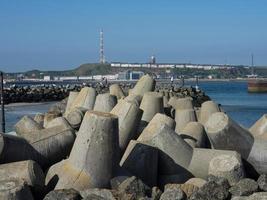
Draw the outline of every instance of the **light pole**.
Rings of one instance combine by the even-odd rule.
[[[4,92],[3,77],[3,72],[0,72],[0,95],[1,111],[0,118],[1,126],[1,130],[4,134],[5,132],[5,117],[4,102]]]

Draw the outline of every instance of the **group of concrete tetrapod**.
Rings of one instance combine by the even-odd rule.
[[[85,87],[79,92],[70,92],[64,113],[48,112],[44,114],[38,114],[33,118],[26,116],[21,119],[15,126],[17,136],[6,134],[0,134],[0,198],[9,200],[56,199],[74,200],[79,199],[105,199],[109,200],[122,199],[181,200],[185,199],[198,200],[220,200],[233,199],[238,200],[267,199],[267,154],[267,116],[263,116],[248,130],[234,122],[214,101],[206,101],[199,107],[194,107],[191,97],[179,98],[172,92],[155,92],[155,80],[148,75],[144,75],[129,92],[127,97],[118,84],[110,85],[109,93],[97,94],[94,88]]]

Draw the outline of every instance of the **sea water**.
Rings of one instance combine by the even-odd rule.
[[[247,82],[225,81],[210,81],[208,82],[200,82],[199,85],[200,89],[204,90],[206,94],[210,96],[212,100],[213,100],[222,105],[224,111],[225,111],[229,114],[231,118],[239,123],[243,126],[248,128],[258,119],[264,114],[267,113],[267,93],[247,93]],[[6,119],[7,131],[12,131],[14,125],[19,119],[25,115],[33,116],[37,113],[42,113],[46,112],[53,103],[51,102],[49,103],[24,105],[10,106],[6,108]],[[190,84],[194,86],[193,82],[187,84]]]

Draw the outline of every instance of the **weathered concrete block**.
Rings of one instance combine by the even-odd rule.
[[[0,181],[0,199],[5,200],[34,200],[34,199],[30,190],[23,180],[16,179],[13,179],[9,180],[4,180]]]
[[[199,122],[203,124],[204,126],[206,122],[207,122],[209,118],[212,114],[217,112],[221,112],[220,108],[219,108],[218,104],[217,104],[213,101],[204,101],[206,102],[202,103],[201,107],[200,112]]]
[[[72,127],[72,128],[77,129],[79,128],[82,122],[84,115],[87,110],[88,109],[86,109],[79,107],[80,108],[75,108],[71,111],[65,116],[66,118],[66,119]]]
[[[179,134],[181,135],[181,136],[191,147],[195,148],[205,148],[208,142],[208,140],[204,127],[201,123],[197,122],[189,122],[183,129]]]
[[[134,175],[139,178],[146,184],[150,186],[155,186],[157,183],[158,154],[158,150],[155,148],[137,141],[131,140],[120,162],[120,166],[122,167]]]
[[[109,90],[111,95],[113,95],[117,97],[117,101],[118,100],[125,97],[125,95],[123,91],[119,85],[117,84],[112,84],[111,86],[110,84]]]
[[[186,126],[189,122],[194,122],[196,121],[196,117],[195,112],[193,109],[184,109],[182,110],[176,110],[175,113],[175,120],[176,124],[175,131],[178,133],[180,133]]]
[[[70,111],[75,108],[80,107],[85,108],[83,109],[93,110],[94,104],[95,104],[96,96],[96,90],[93,88],[89,87],[85,87],[81,89],[81,90],[75,99],[72,103],[70,110]]]
[[[156,130],[160,129],[161,126],[166,125],[170,127],[170,128],[174,130],[175,126],[175,122],[172,118],[160,113],[157,113],[152,119],[146,127],[138,138],[138,139],[136,140],[145,142],[150,140],[153,136],[154,135]]]
[[[230,185],[234,185],[238,182],[245,177],[245,171],[244,171],[242,162],[241,157],[239,154],[234,155],[236,156],[230,155],[222,155],[215,157],[210,161],[209,168],[209,174],[220,177],[223,177],[227,179]]]
[[[24,116],[21,120],[16,123],[14,127],[17,134],[18,135],[23,137],[27,137],[28,134],[30,134],[30,132],[34,131],[38,131],[42,129],[42,126],[30,117],[28,116]]]
[[[74,101],[77,97],[79,93],[79,92],[70,91],[68,98],[66,107],[64,115],[65,117],[71,110],[71,108]]]
[[[261,118],[252,125],[249,130],[253,135],[256,138],[262,139],[266,139],[267,141],[267,114],[264,114]]]
[[[39,153],[23,138],[15,136],[8,134],[0,134],[0,162],[1,164],[6,163],[19,161],[26,160],[33,160],[40,164],[44,165],[45,161]]]
[[[89,188],[96,187],[100,188],[109,186],[109,182],[114,174],[115,168],[118,167],[119,157],[118,125],[118,118],[113,114],[94,111],[88,111],[85,115],[83,121],[69,157],[64,163],[61,168],[62,174],[58,174],[59,180],[56,186],[56,189],[64,189],[73,188],[79,191]]]
[[[148,75],[145,75],[141,77],[138,81],[135,86],[131,91],[130,94],[140,95],[141,96],[145,96],[143,95],[147,92],[154,91],[155,87],[155,81],[152,77]]]
[[[171,97],[168,103],[170,105],[176,110],[180,110],[189,109],[189,110],[194,109],[192,101],[192,98],[191,97],[179,98],[175,96],[173,97]]]
[[[264,140],[254,139],[250,132],[240,126],[235,122],[231,118],[222,112],[218,112],[211,115],[205,126],[205,129],[211,141],[213,147],[217,149],[223,149],[234,150],[241,154],[242,158],[246,159],[253,167],[258,173],[267,173],[267,164],[266,166],[267,158],[267,141]]]
[[[207,149],[203,148],[194,148],[190,164],[189,165],[187,168],[195,177],[206,179],[209,174],[209,169],[211,161],[216,157],[224,155],[235,156],[233,157],[238,157],[239,155],[238,153],[234,151],[224,150]]]
[[[156,113],[164,113],[163,104],[163,98],[161,94],[156,92],[146,92],[143,97],[140,107],[141,110],[143,110],[142,121],[149,123]]]
[[[65,158],[69,155],[76,136],[74,131],[70,125],[65,121],[62,120],[60,124],[62,125],[60,125],[51,127],[51,128],[42,129],[42,130],[35,134],[31,134],[31,138],[27,138],[29,142],[42,158],[42,163],[44,164],[39,163],[43,167],[47,167]]]
[[[110,112],[117,103],[117,99],[116,96],[112,95],[108,93],[103,93],[105,94],[99,94],[97,95],[94,107],[94,111],[106,112]]]
[[[43,129],[44,123],[44,116],[46,116],[42,113],[37,113],[34,117],[34,121],[36,121]]]
[[[119,117],[119,145],[122,153],[124,151],[130,141],[130,140],[135,139],[138,137],[137,130],[138,127],[141,119],[142,114],[142,110],[139,109],[139,106],[134,103],[126,101],[127,100],[120,100],[116,106],[109,112]]]
[[[44,128],[47,128],[48,123],[54,119],[59,117],[62,115],[58,112],[47,112],[46,114],[45,112],[44,121]]]
[[[9,163],[0,165],[0,181],[8,180],[13,179],[20,179],[22,180],[29,186],[35,187],[40,189],[40,188],[44,187],[45,178],[43,172],[41,168],[36,162],[31,160],[26,160],[28,161],[22,161]]]

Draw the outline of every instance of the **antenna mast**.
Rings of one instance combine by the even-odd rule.
[[[251,54],[251,65],[252,71],[252,75],[254,75],[254,56],[255,55]]]
[[[100,31],[100,62],[101,64],[105,63],[104,50],[104,34],[102,28]]]

